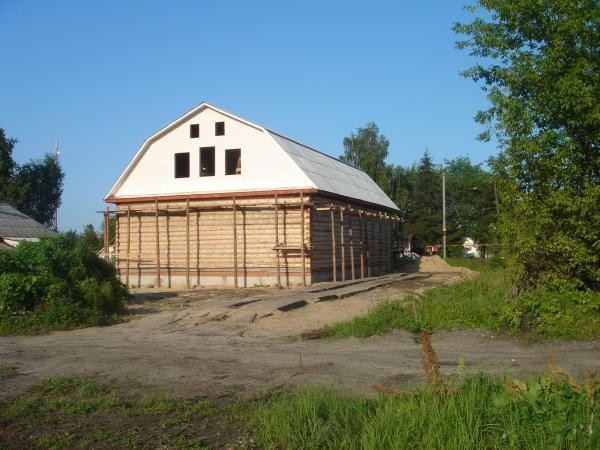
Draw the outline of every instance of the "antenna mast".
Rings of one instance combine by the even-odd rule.
[[[57,206],[55,211],[54,218],[54,231],[58,231],[58,206]],[[55,145],[55,155],[57,162],[60,155],[59,143],[58,138],[56,138]]]

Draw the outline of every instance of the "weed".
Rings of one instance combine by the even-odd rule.
[[[13,365],[2,363],[4,364],[0,364],[0,381],[14,377],[17,373],[17,367]]]

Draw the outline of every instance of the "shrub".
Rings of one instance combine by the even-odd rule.
[[[565,291],[559,292],[543,291],[523,292],[501,310],[501,315],[504,321],[510,325],[512,329],[527,331],[532,330],[543,336],[552,337],[572,338],[577,337],[592,338],[600,335],[600,293],[592,291]]]
[[[120,312],[129,294],[126,287],[118,280],[113,266],[100,259],[84,240],[79,240],[75,235],[68,234],[53,238],[48,238],[35,242],[24,242],[11,252],[0,253],[0,331],[5,333],[27,328],[48,329],[62,329],[76,326],[98,324]]]

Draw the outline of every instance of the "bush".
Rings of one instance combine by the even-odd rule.
[[[79,240],[75,235],[68,234],[53,238],[48,238],[35,242],[23,242],[14,251],[0,253],[0,332],[8,333],[25,329],[62,329],[85,325],[97,325],[122,311],[123,305],[129,294],[126,287],[118,280],[113,266],[100,259],[84,240]]]
[[[563,292],[535,291],[520,294],[511,302],[501,309],[501,315],[504,321],[510,325],[512,329],[525,331],[534,330],[537,334],[547,337],[574,338],[591,338],[600,336],[600,293],[592,291],[569,291]]]

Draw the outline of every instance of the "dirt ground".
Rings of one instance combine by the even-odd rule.
[[[392,388],[422,383],[421,345],[410,332],[396,331],[383,336],[361,339],[303,339],[326,324],[348,319],[365,313],[379,302],[400,298],[408,293],[452,283],[470,274],[463,271],[425,273],[375,279],[368,283],[328,285],[300,289],[280,290],[271,289],[174,291],[137,290],[125,321],[113,325],[35,336],[0,337],[0,366],[17,368],[0,382],[0,398],[10,397],[48,377],[88,376],[103,381],[133,379],[179,395],[208,398],[214,401],[226,401],[240,397],[254,398],[273,388],[321,384],[344,390],[371,392],[374,386],[383,385]],[[581,378],[590,370],[600,368],[600,342],[550,342],[528,343],[478,330],[461,330],[434,334],[432,340],[443,374],[455,372],[459,358],[464,358],[467,372],[486,371],[496,373],[511,372],[517,375],[540,374],[553,354],[560,366]]]

